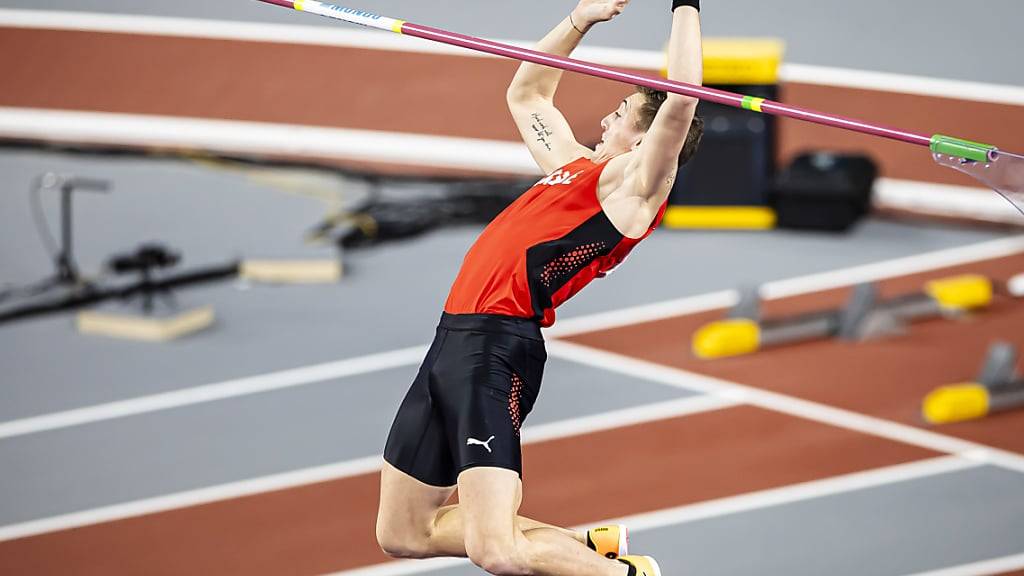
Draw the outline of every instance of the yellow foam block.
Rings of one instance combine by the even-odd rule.
[[[707,359],[741,355],[753,352],[759,348],[760,336],[760,329],[757,322],[747,319],[730,319],[710,323],[697,330],[693,337],[692,344],[693,351],[696,356]]]
[[[983,417],[989,413],[989,393],[986,387],[977,383],[970,382],[945,386],[935,389],[925,397],[922,407],[922,414],[928,422],[935,424],[951,423]]]
[[[778,82],[778,71],[785,52],[785,42],[775,38],[711,38],[705,37],[702,42],[703,54],[703,81],[704,85],[721,84],[771,85]],[[663,67],[662,74],[667,77],[667,69]]]
[[[967,274],[928,282],[925,287],[925,292],[939,303],[943,308],[957,310],[967,310],[986,306],[991,303],[993,292],[992,282],[987,277],[975,274]]]
[[[776,222],[776,214],[771,208],[760,206],[690,206],[670,205],[667,209],[663,221],[665,226],[669,228],[704,229],[768,229],[773,228]]]

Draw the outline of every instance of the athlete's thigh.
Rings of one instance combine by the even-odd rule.
[[[408,536],[428,536],[432,525],[438,511],[452,495],[456,487],[439,487],[426,484],[405,473],[385,461],[381,473],[381,491],[378,515],[378,531],[389,531]]]
[[[522,534],[517,523],[517,516],[522,496],[522,483],[516,471],[494,467],[475,467],[464,470],[458,477],[459,505],[462,514],[466,547],[471,556],[474,549],[479,550],[486,547],[514,548]]]

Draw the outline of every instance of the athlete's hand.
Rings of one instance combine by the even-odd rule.
[[[581,0],[572,13],[573,19],[578,26],[584,26],[589,27],[596,23],[608,21],[616,17],[624,11],[630,0]]]

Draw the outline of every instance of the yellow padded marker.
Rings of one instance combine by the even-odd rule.
[[[982,307],[991,303],[993,292],[991,280],[984,276],[976,274],[967,274],[928,282],[925,287],[925,292],[939,303],[944,308],[954,310],[967,310]]]
[[[304,9],[304,0],[294,0],[293,5],[294,9],[298,11],[303,11]]]
[[[399,34],[402,34],[402,28],[406,21],[402,20],[395,20],[392,26],[392,31]]]
[[[710,323],[697,330],[693,337],[692,348],[695,355],[701,358],[709,359],[747,354],[758,350],[760,341],[760,329],[757,322],[747,319],[730,319]]]
[[[939,424],[950,423],[979,418],[988,414],[990,402],[988,389],[983,385],[971,382],[940,387],[934,390],[927,395],[923,401],[922,410],[923,417],[932,424]]]

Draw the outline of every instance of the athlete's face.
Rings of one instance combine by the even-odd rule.
[[[595,156],[604,159],[608,159],[629,152],[638,146],[644,134],[637,126],[639,109],[644,102],[642,94],[636,93],[621,101],[614,111],[602,119],[601,124],[603,130],[601,141],[595,149]]]

